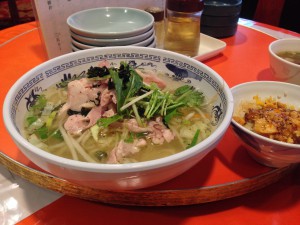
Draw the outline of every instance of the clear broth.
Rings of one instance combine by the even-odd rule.
[[[209,113],[205,112],[205,107],[201,113],[195,113],[206,115],[206,118],[191,118],[189,126],[182,126],[184,118],[180,118],[171,122],[172,130],[176,130],[182,137],[175,137],[175,139],[169,143],[166,142],[161,145],[156,145],[150,142],[137,153],[132,155],[124,160],[124,163],[131,162],[138,162],[152,160],[168,156],[179,152],[185,150],[191,139],[187,137],[187,133],[194,133],[194,130],[201,129],[201,134],[199,138],[199,142],[208,137],[212,131],[210,120],[207,116]],[[106,162],[97,158],[97,154],[98,150],[109,153],[116,145],[120,140],[121,132],[113,128],[108,128],[102,132],[103,134],[99,140],[100,141],[95,141],[91,134],[90,130],[86,130],[80,137],[74,137],[75,141],[79,143],[86,153],[98,163],[106,163]],[[66,143],[62,140],[58,140],[54,138],[49,138],[43,142],[43,146],[37,146],[53,154],[66,158],[72,159],[72,155]],[[67,90],[59,89],[55,84],[42,93],[46,97],[47,101],[51,101],[56,105],[66,102],[67,98]],[[182,82],[176,82],[164,75],[163,78],[167,83],[167,89],[181,86]],[[60,121],[61,120],[55,119],[51,128],[53,130],[58,129]],[[25,124],[24,127],[24,136],[28,139],[31,137]],[[78,161],[87,161],[78,154]],[[193,111],[183,113],[186,115]]]
[[[300,52],[294,51],[283,51],[278,53],[277,54],[277,55],[285,60],[289,61],[290,62],[294,63],[298,65],[300,65]]]

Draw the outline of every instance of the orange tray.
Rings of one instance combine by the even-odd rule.
[[[39,186],[71,196],[101,202],[113,204],[146,206],[189,205],[215,201],[242,195],[260,189],[277,181],[293,170],[293,166],[277,169],[264,166],[257,163],[249,156],[230,127],[218,147],[208,155],[199,163],[191,169],[175,179],[157,186],[142,190],[121,192],[100,190],[78,186],[43,171],[27,159],[19,150],[13,142],[4,127],[2,116],[0,122],[0,162],[14,173]],[[267,47],[274,38],[246,27],[240,26],[235,36],[223,40],[228,44],[223,53],[203,62],[211,67],[221,75],[227,82],[231,86],[244,82],[254,80],[273,80],[268,64],[268,58]],[[0,93],[1,107],[8,90],[18,77],[31,68],[46,60],[38,35],[38,30],[34,30],[2,46],[3,54],[7,53],[7,57],[0,64],[3,74],[9,74],[9,76],[3,76]],[[13,54],[17,49],[21,54]]]

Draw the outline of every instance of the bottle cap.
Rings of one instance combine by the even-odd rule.
[[[146,11],[153,15],[155,21],[162,21],[164,18],[164,10],[159,7],[156,7],[152,6],[154,7],[149,7],[144,10]]]
[[[198,12],[203,10],[204,6],[203,0],[167,0],[166,3],[166,7],[167,9],[179,12]]]

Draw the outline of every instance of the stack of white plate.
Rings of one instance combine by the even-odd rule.
[[[125,7],[105,7],[101,8],[95,8],[81,11],[71,15],[66,19],[70,30],[71,40],[71,46],[73,51],[77,51],[92,48],[110,46],[130,46],[155,47],[156,45],[154,26],[154,17],[149,13],[142,10]]]

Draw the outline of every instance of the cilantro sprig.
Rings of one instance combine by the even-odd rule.
[[[193,86],[184,85],[176,89],[174,93],[170,93],[169,91],[162,91],[155,84],[147,85],[143,83],[143,79],[130,65],[125,62],[121,62],[120,67],[116,69],[112,68],[109,69],[110,75],[113,81],[116,93],[117,101],[117,114],[131,117],[133,116],[138,119],[138,123],[141,124],[143,119],[148,120],[156,116],[162,116],[167,125],[172,118],[181,114],[177,110],[182,107],[200,107],[203,103],[205,98],[202,92],[197,91]]]

